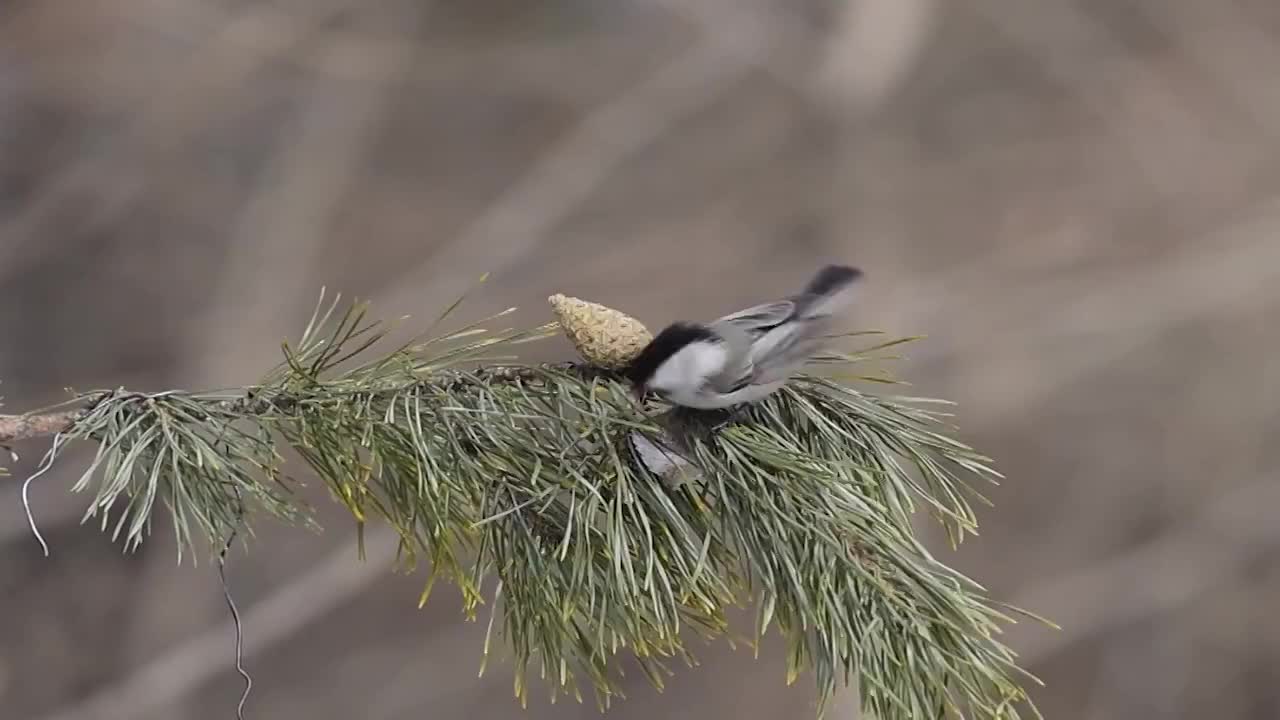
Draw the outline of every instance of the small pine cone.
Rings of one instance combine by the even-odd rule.
[[[548,298],[566,335],[585,360],[595,366],[608,369],[620,369],[632,360],[652,339],[650,332],[638,321],[620,312],[601,305],[557,294]]]

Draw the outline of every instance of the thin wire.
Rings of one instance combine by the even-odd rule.
[[[237,524],[233,528],[220,553],[218,567],[220,581],[226,602],[232,617],[235,630],[235,667],[237,671],[245,681],[245,688],[237,706],[236,713],[237,720],[244,720],[244,708],[253,686],[252,678],[243,666],[243,629],[240,614],[230,592],[225,573],[226,557],[233,543],[244,516],[244,510],[243,501],[238,487],[236,491],[237,507]]]
[[[29,499],[29,489],[32,482],[50,470],[53,465],[53,461],[57,454],[60,445],[67,438],[61,433],[56,433],[51,448],[46,454],[38,470],[26,479],[22,485],[21,496],[22,501],[30,529],[40,544],[46,557],[50,556],[50,550],[48,545],[37,527]]]

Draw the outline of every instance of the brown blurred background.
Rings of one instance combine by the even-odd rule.
[[[1058,620],[1062,633],[1020,626],[1008,638],[1048,686],[1035,694],[1049,718],[1280,718],[1280,452],[1277,448],[1280,322],[1280,5],[1272,0],[553,0],[6,0],[0,6],[0,371],[10,411],[60,400],[64,387],[204,388],[253,382],[303,324],[321,286],[374,299],[381,315],[429,318],[485,270],[494,276],[462,311],[469,320],[514,303],[527,326],[549,319],[544,297],[560,291],[624,308],[654,326],[682,316],[707,317],[796,288],[820,262],[848,261],[868,271],[867,291],[849,326],[928,336],[900,371],[923,393],[959,400],[963,437],[994,456],[1009,478],[983,516],[983,536],[949,558],[999,596]],[[87,499],[67,494],[83,453],[34,488],[35,510],[54,553],[46,560],[26,530],[14,478],[0,484],[0,718],[201,720],[232,717],[241,684],[232,670],[232,637],[213,568],[177,567],[166,523],[137,555],[125,556],[92,526],[76,526]],[[423,578],[389,575],[386,536],[372,536],[369,563],[357,563],[350,524],[318,495],[327,529],[319,535],[262,522],[252,553],[233,556],[231,582],[246,619],[251,718],[596,718],[594,705],[515,705],[504,664],[477,680],[483,624],[462,623],[455,592],[439,589],[425,611],[414,608]],[[786,688],[777,652],[757,660],[714,644],[660,696],[640,680],[609,718],[793,718],[810,716],[810,684]],[[28,443],[14,475],[29,473],[42,448]],[[535,357],[566,356],[568,345],[555,341]],[[847,697],[838,717],[857,717]]]

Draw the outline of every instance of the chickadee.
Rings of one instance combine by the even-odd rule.
[[[829,318],[849,304],[852,284],[863,275],[859,269],[832,265],[820,270],[801,293],[780,301],[758,305],[705,324],[679,322],[666,327],[631,362],[625,373],[640,398],[650,391],[679,406],[698,409],[717,409],[758,401],[779,389],[817,350],[822,335],[828,330]]]

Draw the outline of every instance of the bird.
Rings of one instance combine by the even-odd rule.
[[[863,275],[860,269],[843,265],[827,265],[819,270],[800,293],[776,301],[760,304],[706,323],[679,321],[665,327],[633,358],[623,372],[640,400],[650,392],[675,405],[700,410],[722,409],[759,401],[779,390],[813,355],[829,328],[831,317],[846,308],[852,300],[852,288]]]

